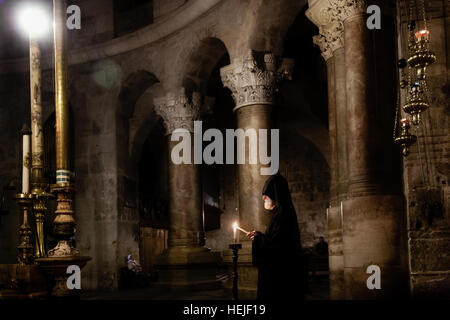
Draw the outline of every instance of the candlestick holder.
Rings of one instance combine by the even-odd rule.
[[[233,255],[232,254],[233,266],[233,270],[232,274],[233,284],[232,290],[233,300],[238,300],[238,250],[243,248],[241,243],[233,243],[229,245],[229,247],[232,251]]]
[[[35,196],[33,203],[33,210],[36,222],[36,232],[35,243],[36,241],[35,256],[38,258],[45,257],[46,255],[45,241],[44,232],[44,226],[45,214],[47,210],[47,204],[48,200],[56,198],[54,195],[46,192],[42,189],[36,189],[38,190],[33,189],[32,192]]]
[[[28,214],[31,210],[33,204],[34,196],[31,194],[25,193],[15,194],[15,199],[18,204],[21,208],[21,210],[23,217],[23,221],[19,229],[19,233],[20,237],[19,244],[17,247],[19,253],[18,256],[18,261],[19,265],[29,265],[33,264],[34,260],[34,253],[33,255],[34,247],[31,238],[32,232],[31,228],[28,222]]]

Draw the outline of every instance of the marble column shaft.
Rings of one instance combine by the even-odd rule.
[[[395,171],[395,152],[391,138],[393,117],[391,110],[395,103],[395,26],[392,22],[394,18],[387,15],[393,11],[382,6],[382,30],[369,30],[366,25],[366,2],[362,0],[318,0],[307,10],[307,15],[319,28],[320,35],[315,37],[325,59],[333,59],[334,91],[334,99],[330,99],[330,122],[334,119],[335,123],[330,125],[331,144],[337,144],[336,153],[331,156],[337,160],[337,164],[330,167],[337,172],[332,173],[332,192],[335,187],[336,197],[328,211],[330,270],[330,295],[332,299],[364,299],[393,297],[398,294],[403,294],[407,286],[405,282],[404,235],[404,217],[403,198],[399,195],[400,173]],[[382,273],[382,290],[369,290],[366,283],[368,276],[366,270],[369,265],[379,265]],[[343,28],[343,41],[337,41],[342,37],[342,33],[336,32]],[[331,146],[331,153],[335,149]]]
[[[347,161],[346,128],[347,121],[346,98],[346,73],[344,47],[342,46],[333,51],[334,67],[335,99],[336,117],[335,115],[336,129],[336,158],[337,162],[335,167],[337,179],[336,184],[336,206],[330,207],[328,213],[328,227],[330,282],[330,298],[336,300],[340,300],[344,298],[345,283],[344,282],[344,266],[343,243],[343,228],[342,221],[343,217],[342,206],[342,201],[346,199],[348,183]]]
[[[263,232],[268,224],[270,219],[270,214],[264,209],[262,200],[261,191],[268,176],[261,175],[260,170],[262,166],[258,160],[258,164],[249,164],[247,159],[245,164],[238,164],[239,193],[240,226],[246,230],[259,230]],[[254,105],[236,110],[237,123],[237,127],[246,130],[251,128],[256,130],[261,129],[269,129],[273,127],[273,118],[271,106],[265,105]],[[241,237],[241,241],[251,241],[246,237]],[[246,155],[249,149],[246,145]]]
[[[330,206],[337,206],[337,192],[338,172],[337,153],[338,147],[337,142],[336,103],[335,62],[334,57],[331,57],[326,61],[327,67],[328,100],[329,131],[330,147]]]
[[[278,89],[279,82],[285,79],[289,79],[293,68],[293,60],[285,59],[281,61],[273,54],[259,54],[250,50],[243,59],[221,69],[222,83],[231,90],[235,103],[234,109],[237,119],[237,127],[246,130],[252,128],[258,133],[258,129],[271,129],[273,125],[272,107],[275,100],[275,94]],[[269,176],[260,174],[261,163],[253,164],[248,164],[249,160],[246,156],[246,164],[238,164],[239,188],[239,205],[240,225],[247,230],[257,230],[264,231],[270,217],[264,209],[261,194],[264,183]],[[246,155],[250,147],[246,142]]]
[[[350,0],[341,7],[341,18],[344,24],[346,75],[348,172],[349,182],[347,200],[343,201],[343,240],[345,295],[346,299],[383,299],[403,296],[407,294],[408,288],[405,253],[406,246],[404,212],[404,200],[399,191],[401,184],[401,173],[394,170],[395,159],[397,154],[394,150],[391,136],[393,120],[390,116],[395,104],[395,68],[395,30],[393,26],[393,17],[383,16],[383,28],[379,33],[366,27],[366,2],[361,0]],[[367,273],[367,268],[372,265],[379,266],[381,274],[381,289],[369,289],[366,284],[371,273]]]
[[[381,192],[379,181],[381,177],[377,169],[378,166],[373,156],[374,144],[377,144],[376,137],[372,132],[376,127],[376,123],[373,124],[376,104],[375,93],[374,87],[370,88],[373,77],[373,56],[372,45],[369,32],[366,26],[366,20],[365,15],[361,13],[347,19],[344,25],[345,31],[345,59],[349,62],[346,66],[346,79],[348,122],[347,141],[349,165],[349,195],[353,197],[369,193],[375,194]]]
[[[346,75],[345,52],[343,44],[342,46],[333,51],[334,67],[336,116],[335,119],[336,123],[337,165],[336,163],[337,177],[336,187],[337,203],[339,205],[342,200],[346,199],[348,186],[348,174],[347,151],[347,112],[346,89]]]
[[[344,298],[344,265],[343,248],[342,225],[342,213],[340,201],[345,198],[345,187],[343,183],[347,180],[346,163],[346,142],[345,138],[346,128],[346,101],[345,78],[345,62],[343,36],[343,24],[328,18],[325,26],[319,25],[319,34],[313,37],[314,43],[319,46],[327,65],[328,99],[330,150],[330,205],[327,211],[329,255],[330,289],[330,299],[335,300],[339,300]],[[308,15],[313,19],[314,13],[309,12]]]
[[[166,97],[155,99],[155,110],[163,118],[169,146],[168,150],[169,168],[169,214],[170,224],[168,237],[169,247],[198,247],[204,237],[202,217],[202,201],[200,175],[200,168],[193,160],[194,153],[193,142],[194,121],[199,120],[201,107],[199,97],[196,93],[191,100],[187,98],[183,88],[179,92],[169,93]],[[191,157],[192,155],[191,164],[175,164],[171,159],[172,150],[174,146],[180,143],[180,141],[171,141],[171,135],[175,129],[185,129],[186,133],[182,135],[182,139],[190,139],[192,148]]]
[[[164,119],[169,147],[169,165],[168,169],[169,191],[169,214],[170,224],[168,238],[169,248],[155,258],[155,264],[160,270],[157,285],[183,288],[187,287],[191,290],[202,289],[217,289],[221,284],[216,277],[217,256],[211,253],[209,249],[202,247],[204,243],[202,189],[200,174],[200,166],[194,163],[194,121],[199,120],[202,112],[209,109],[213,99],[206,98],[202,101],[200,94],[194,92],[191,98],[187,96],[184,88],[178,91],[169,93],[166,97],[155,99],[155,111]],[[172,149],[186,139],[190,139],[191,145],[191,156],[190,163],[176,163],[172,157]],[[185,129],[179,134],[180,141],[172,141],[172,135],[176,129]]]

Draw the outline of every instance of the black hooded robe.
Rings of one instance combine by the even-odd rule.
[[[266,181],[262,194],[268,196],[275,202],[276,206],[271,212],[272,216],[265,233],[258,232],[254,238],[252,247],[253,265],[258,267],[258,282],[257,299],[264,300],[297,300],[302,299],[307,288],[305,265],[301,249],[300,235],[296,212],[292,202],[287,182],[278,172],[277,174],[272,176]]]

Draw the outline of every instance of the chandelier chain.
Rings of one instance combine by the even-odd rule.
[[[425,6],[425,0],[421,0],[422,4],[421,8],[422,10],[422,14],[424,26],[424,29],[430,31],[427,27],[427,20]]]
[[[394,123],[393,138],[395,141],[396,137],[398,121],[398,116],[400,105],[400,91],[398,88],[397,93],[396,109]]]
[[[420,143],[421,141],[418,129],[418,126],[415,126],[414,129],[415,133],[417,137],[418,152],[419,158],[420,167],[421,167],[422,182],[425,186],[428,185],[428,181],[426,181],[424,171],[422,158],[421,153]]]

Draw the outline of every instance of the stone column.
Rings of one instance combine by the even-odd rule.
[[[274,126],[272,108],[279,82],[290,77],[293,67],[293,60],[285,59],[279,62],[274,54],[267,54],[259,55],[255,52],[249,50],[243,59],[221,69],[221,76],[223,84],[231,90],[235,103],[234,111],[237,119],[237,127],[244,130],[253,129],[257,132],[259,142],[259,129],[270,129]],[[246,156],[245,164],[238,164],[239,190],[239,224],[246,230],[258,230],[264,232],[269,220],[270,216],[264,208],[261,194],[264,183],[269,176],[261,174],[260,169],[264,167],[260,162],[259,156],[256,164],[249,164],[249,158]],[[252,291],[256,290],[257,278],[256,269],[252,267],[251,240],[245,237],[241,237],[243,248],[239,254],[240,269],[239,274],[239,288]],[[246,141],[246,155],[249,153],[250,143]]]
[[[408,291],[406,252],[404,199],[401,193],[401,174],[396,165],[397,157],[391,136],[394,117],[391,111],[395,105],[395,60],[395,30],[393,26],[393,16],[383,16],[383,30],[369,30],[366,26],[366,3],[362,0],[353,0],[349,1],[337,0],[331,2],[337,5],[340,18],[344,25],[345,58],[346,68],[347,130],[348,170],[349,176],[347,199],[343,201],[343,243],[345,290],[347,299],[384,299],[404,296]],[[367,281],[372,272],[367,273],[368,266],[376,266],[380,268],[381,289],[368,289]],[[381,12],[389,12],[384,7]]]
[[[170,224],[168,238],[169,249],[158,257],[156,264],[163,271],[160,275],[160,283],[166,283],[172,285],[189,286],[195,283],[204,283],[210,279],[215,280],[210,273],[206,272],[201,268],[214,265],[217,261],[210,251],[202,246],[204,239],[200,169],[199,165],[194,163],[194,120],[200,120],[200,114],[203,107],[200,94],[194,92],[191,98],[187,97],[184,88],[178,91],[169,93],[164,97],[155,99],[155,111],[163,118],[169,146],[169,214]],[[191,160],[179,164],[176,159],[172,159],[172,150],[182,141],[186,141],[191,147]],[[184,129],[176,141],[171,141],[177,129]],[[210,104],[209,98],[205,104]]]
[[[329,126],[330,148],[330,206],[336,206],[337,198],[337,183],[338,179],[337,160],[337,147],[336,109],[335,64],[335,60],[333,56],[331,45],[331,40],[328,36],[330,34],[322,29],[319,35],[313,37],[313,42],[321,48],[322,55],[326,62],[327,68],[327,82]]]
[[[336,189],[337,197],[337,203],[339,204],[347,198],[348,182],[347,142],[347,110],[346,87],[346,71],[343,26],[340,35],[339,45],[334,49],[333,54],[335,66],[335,90],[336,112],[336,118],[337,154],[337,168],[338,173]]]
[[[344,298],[344,265],[342,227],[342,210],[341,202],[345,197],[345,182],[347,178],[346,167],[346,143],[345,139],[346,123],[345,70],[343,27],[342,23],[336,19],[336,12],[330,5],[328,1],[320,0],[310,7],[306,13],[307,17],[319,27],[319,35],[313,37],[314,43],[320,47],[323,56],[327,64],[328,98],[330,144],[330,205],[327,211],[328,230],[329,262],[330,299],[339,300]]]

